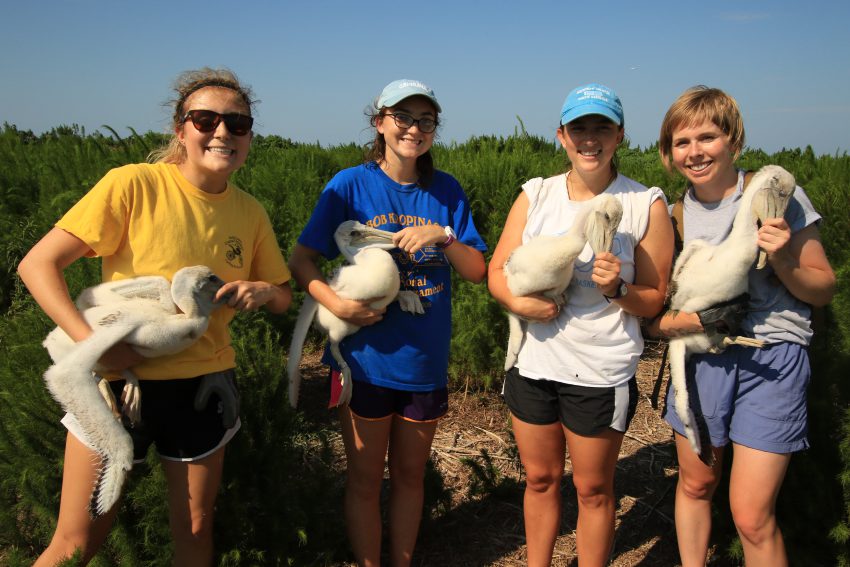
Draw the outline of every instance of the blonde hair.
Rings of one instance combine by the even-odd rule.
[[[167,103],[173,107],[172,121],[170,130],[172,134],[167,144],[159,149],[152,151],[148,157],[148,162],[173,163],[177,164],[185,162],[186,157],[186,151],[174,132],[184,121],[185,112],[184,105],[188,98],[194,93],[203,88],[210,87],[217,87],[229,89],[236,93],[245,105],[250,116],[255,103],[251,89],[240,83],[237,77],[233,72],[226,68],[213,69],[205,66],[201,69],[185,71],[178,76],[174,83],[173,89],[177,97]]]
[[[711,88],[704,85],[697,85],[686,90],[669,108],[662,122],[658,146],[662,163],[668,171],[672,171],[672,155],[673,133],[678,127],[695,125],[707,120],[716,125],[729,139],[729,143],[734,153],[733,161],[739,157],[745,144],[745,132],[742,117],[737,103],[734,98],[717,88]]]

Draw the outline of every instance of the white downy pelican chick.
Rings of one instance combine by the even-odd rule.
[[[402,310],[422,315],[424,311],[418,294],[414,291],[400,290],[400,276],[394,260],[387,251],[397,247],[392,240],[393,233],[369,227],[355,220],[348,220],[340,224],[334,234],[335,241],[341,253],[348,263],[337,270],[328,283],[337,295],[343,299],[356,300],[379,298],[370,304],[374,308],[385,307],[394,300],[398,300]],[[315,326],[328,336],[331,353],[341,370],[341,380],[342,392],[339,399],[339,405],[344,405],[351,399],[352,385],[351,372],[339,348],[339,343],[346,337],[358,331],[360,327],[336,317],[333,313],[306,294],[293,332],[287,367],[290,403],[293,408],[297,406],[301,380],[300,363],[304,342],[311,323],[315,318]]]
[[[621,201],[609,194],[603,192],[583,204],[567,234],[561,236],[541,235],[530,240],[513,251],[504,265],[504,272],[508,289],[516,297],[534,294],[540,294],[551,299],[560,306],[567,302],[567,288],[572,278],[575,260],[588,244],[595,254],[610,251],[623,213]],[[509,336],[504,370],[509,370],[515,365],[525,332],[525,326],[519,316],[509,312]]]
[[[673,268],[670,290],[670,311],[696,313],[747,292],[749,271],[758,257],[757,270],[766,266],[766,254],[757,247],[757,235],[760,223],[769,218],[783,217],[796,186],[795,178],[782,167],[767,164],[755,174],[744,192],[729,235],[719,244],[711,245],[702,240],[692,240],[684,247]],[[685,365],[691,353],[718,353],[733,343],[758,348],[764,346],[762,341],[750,338],[718,334],[694,333],[669,339],[669,355],[671,382],[674,390],[675,409],[685,428],[685,434],[691,446],[704,462],[711,464],[713,460],[710,444],[701,439],[696,418],[690,403],[686,382]]]
[[[51,331],[43,343],[55,363],[43,375],[49,391],[65,410],[75,417],[92,447],[101,457],[102,463],[90,505],[91,514],[96,517],[106,512],[118,501],[127,472],[132,468],[133,456],[132,440],[114,413],[109,387],[99,388],[93,373],[103,371],[98,362],[105,352],[120,341],[126,342],[144,357],[154,357],[179,352],[192,344],[206,332],[210,315],[219,304],[214,303],[215,295],[224,283],[206,265],[182,268],[174,274],[173,283],[156,275],[104,283],[84,290],[77,301],[83,316],[94,331],[83,341],[75,342],[59,327]],[[122,373],[129,382],[138,382],[131,372]],[[137,385],[135,392],[124,390],[130,397],[137,396]]]

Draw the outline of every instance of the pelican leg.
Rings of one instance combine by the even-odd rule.
[[[686,375],[686,363],[689,354],[685,342],[680,339],[674,338],[669,341],[669,359],[671,384],[674,397],[674,408],[684,428],[685,436],[695,453],[699,455],[702,451],[701,441],[698,434],[696,417],[691,407]]]
[[[127,417],[131,425],[135,425],[140,421],[141,409],[141,393],[138,378],[130,370],[126,370],[121,373],[125,381],[125,385],[122,391],[121,399],[122,403],[122,411]]]
[[[92,373],[96,380],[98,391],[103,398],[112,414],[114,418],[120,421],[121,417],[121,411],[120,411],[116,400],[107,380],[101,376],[94,373]]]
[[[509,371],[516,363],[518,358],[518,354],[521,347],[525,332],[525,326],[521,318],[514,314],[509,312],[508,314],[509,330],[509,337],[506,349],[506,358],[504,368],[505,371]]]

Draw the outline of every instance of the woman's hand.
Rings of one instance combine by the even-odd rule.
[[[420,226],[407,227],[395,233],[393,237],[394,244],[399,248],[410,254],[412,254],[425,247],[438,245],[446,241],[447,237],[444,228],[436,224],[432,224]]]
[[[529,296],[513,297],[510,302],[509,311],[527,320],[538,322],[545,322],[556,318],[560,313],[562,307],[549,298],[538,294],[527,295]]]
[[[787,255],[788,251],[787,246],[791,239],[792,233],[790,228],[784,218],[771,218],[764,221],[758,232],[757,238],[758,246],[768,254],[768,261],[789,261],[782,255]],[[773,259],[778,256],[776,260]]]
[[[382,320],[387,308],[375,308],[371,307],[372,303],[383,298],[374,298],[360,301],[354,300],[342,299],[337,296],[337,301],[330,310],[339,318],[360,327],[372,325]]]
[[[619,258],[611,252],[603,252],[596,255],[593,267],[591,278],[603,295],[610,296],[616,295],[621,279],[620,273],[621,263]]]
[[[237,280],[223,285],[218,291],[215,298],[216,302],[226,301],[226,305],[240,311],[253,311],[269,304],[270,311],[278,313],[286,310],[291,302],[291,290],[288,284],[276,285],[262,281],[249,281]]]

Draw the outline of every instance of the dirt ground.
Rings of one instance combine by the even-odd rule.
[[[432,449],[432,462],[442,476],[444,500],[423,521],[414,559],[416,566],[487,566],[508,567],[526,565],[526,551],[522,517],[524,475],[512,437],[507,409],[497,392],[450,391],[450,411],[439,425]],[[660,412],[651,407],[650,400],[660,364],[660,346],[649,344],[638,371],[640,397],[636,415],[624,439],[616,472],[617,528],[611,566],[671,567],[678,564],[673,517],[673,506],[677,471],[671,429],[660,419]],[[571,477],[571,462],[567,454],[562,485],[563,515],[553,559],[555,566],[577,566],[575,531],[577,511],[576,497]],[[324,370],[318,365],[317,356],[305,357],[301,408],[320,408],[322,397],[326,402]],[[346,462],[338,432],[333,441],[338,465],[342,471]],[[334,430],[334,413],[312,414],[308,419],[321,421]],[[432,485],[426,478],[426,501]],[[476,473],[470,463],[478,463],[480,472]]]

